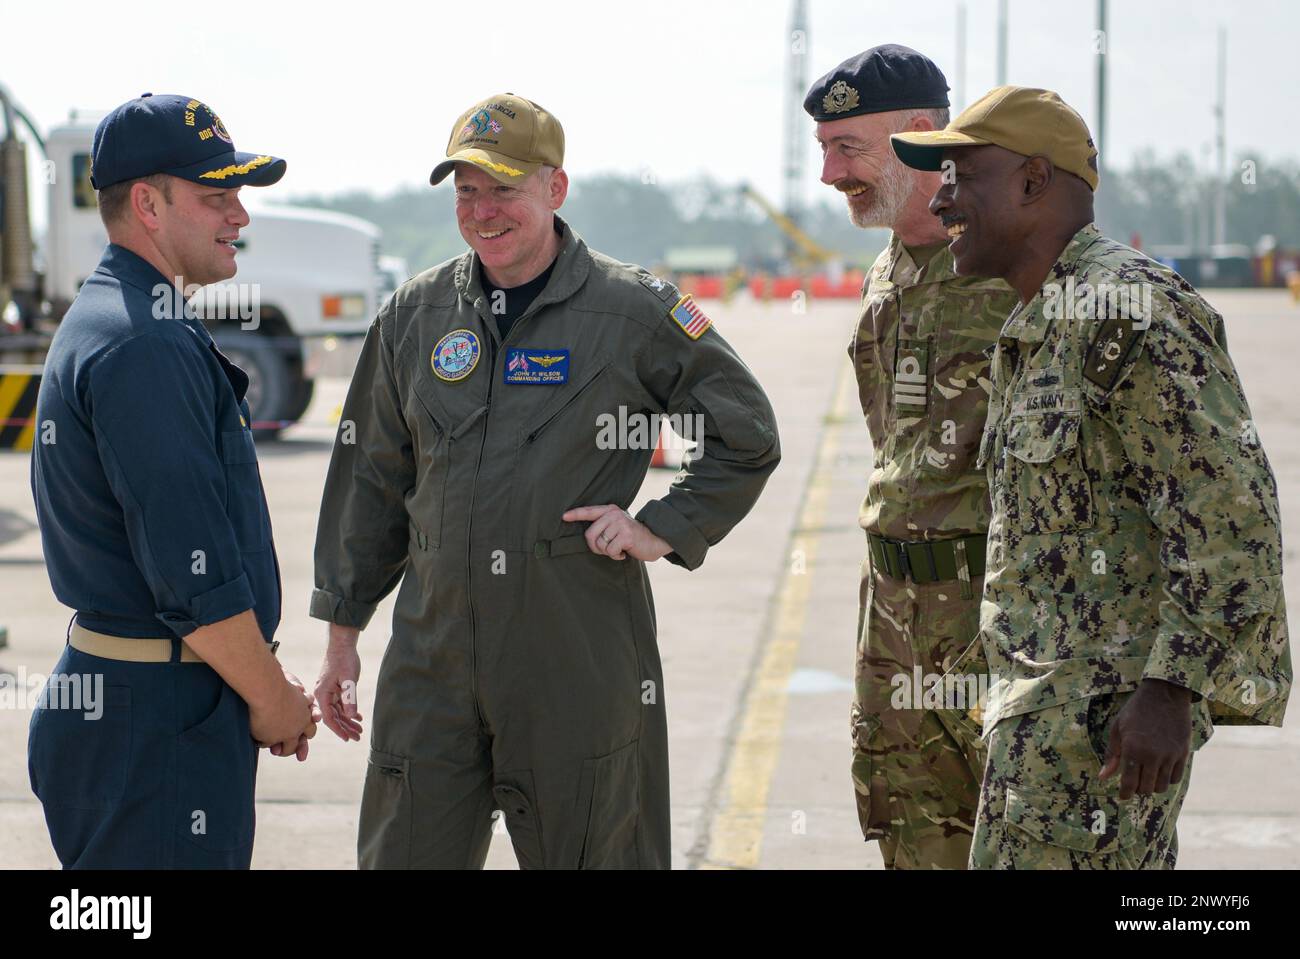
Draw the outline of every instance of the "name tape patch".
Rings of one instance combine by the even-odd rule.
[[[506,352],[504,374],[504,382],[508,384],[527,385],[558,385],[568,382],[571,352],[567,349],[549,349],[509,348]]]

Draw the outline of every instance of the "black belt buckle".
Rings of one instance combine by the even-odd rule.
[[[938,573],[934,550],[934,542],[925,540],[924,545],[932,582],[938,582],[940,578]]]

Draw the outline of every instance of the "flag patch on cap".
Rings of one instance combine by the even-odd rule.
[[[711,326],[711,321],[695,303],[691,295],[687,294],[681,298],[668,314],[674,321],[692,340],[696,340]]]

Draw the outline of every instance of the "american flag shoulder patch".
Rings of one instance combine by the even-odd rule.
[[[685,294],[669,312],[670,316],[679,327],[693,340],[697,340],[711,325],[711,321],[696,304],[690,294]]]

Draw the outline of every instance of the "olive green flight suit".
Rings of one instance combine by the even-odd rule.
[[[631,503],[646,476],[657,432],[635,449],[603,449],[601,417],[669,412],[703,416],[702,447],[664,498],[648,503],[636,517],[674,547],[667,560],[693,570],[754,504],[780,457],[774,414],[760,385],[729,345],[711,327],[695,340],[669,315],[682,297],[671,284],[593,251],[560,220],[562,248],[547,286],[510,329],[503,344],[472,252],[406,282],[381,310],[369,332],[349,392],[327,477],[317,537],[311,616],[363,628],[380,600],[400,583],[390,641],[379,674],[359,834],[361,867],[481,867],[487,852],[494,809],[502,810],[521,867],[669,867],[670,845],[667,735],[653,602],[644,563],[593,555],[582,537],[587,524],[562,522],[562,513],[578,506]],[[567,379],[554,385],[508,383],[506,361],[513,346],[551,358],[569,350]],[[436,345],[455,330],[468,331],[480,352],[467,375],[445,380],[431,361]]]

